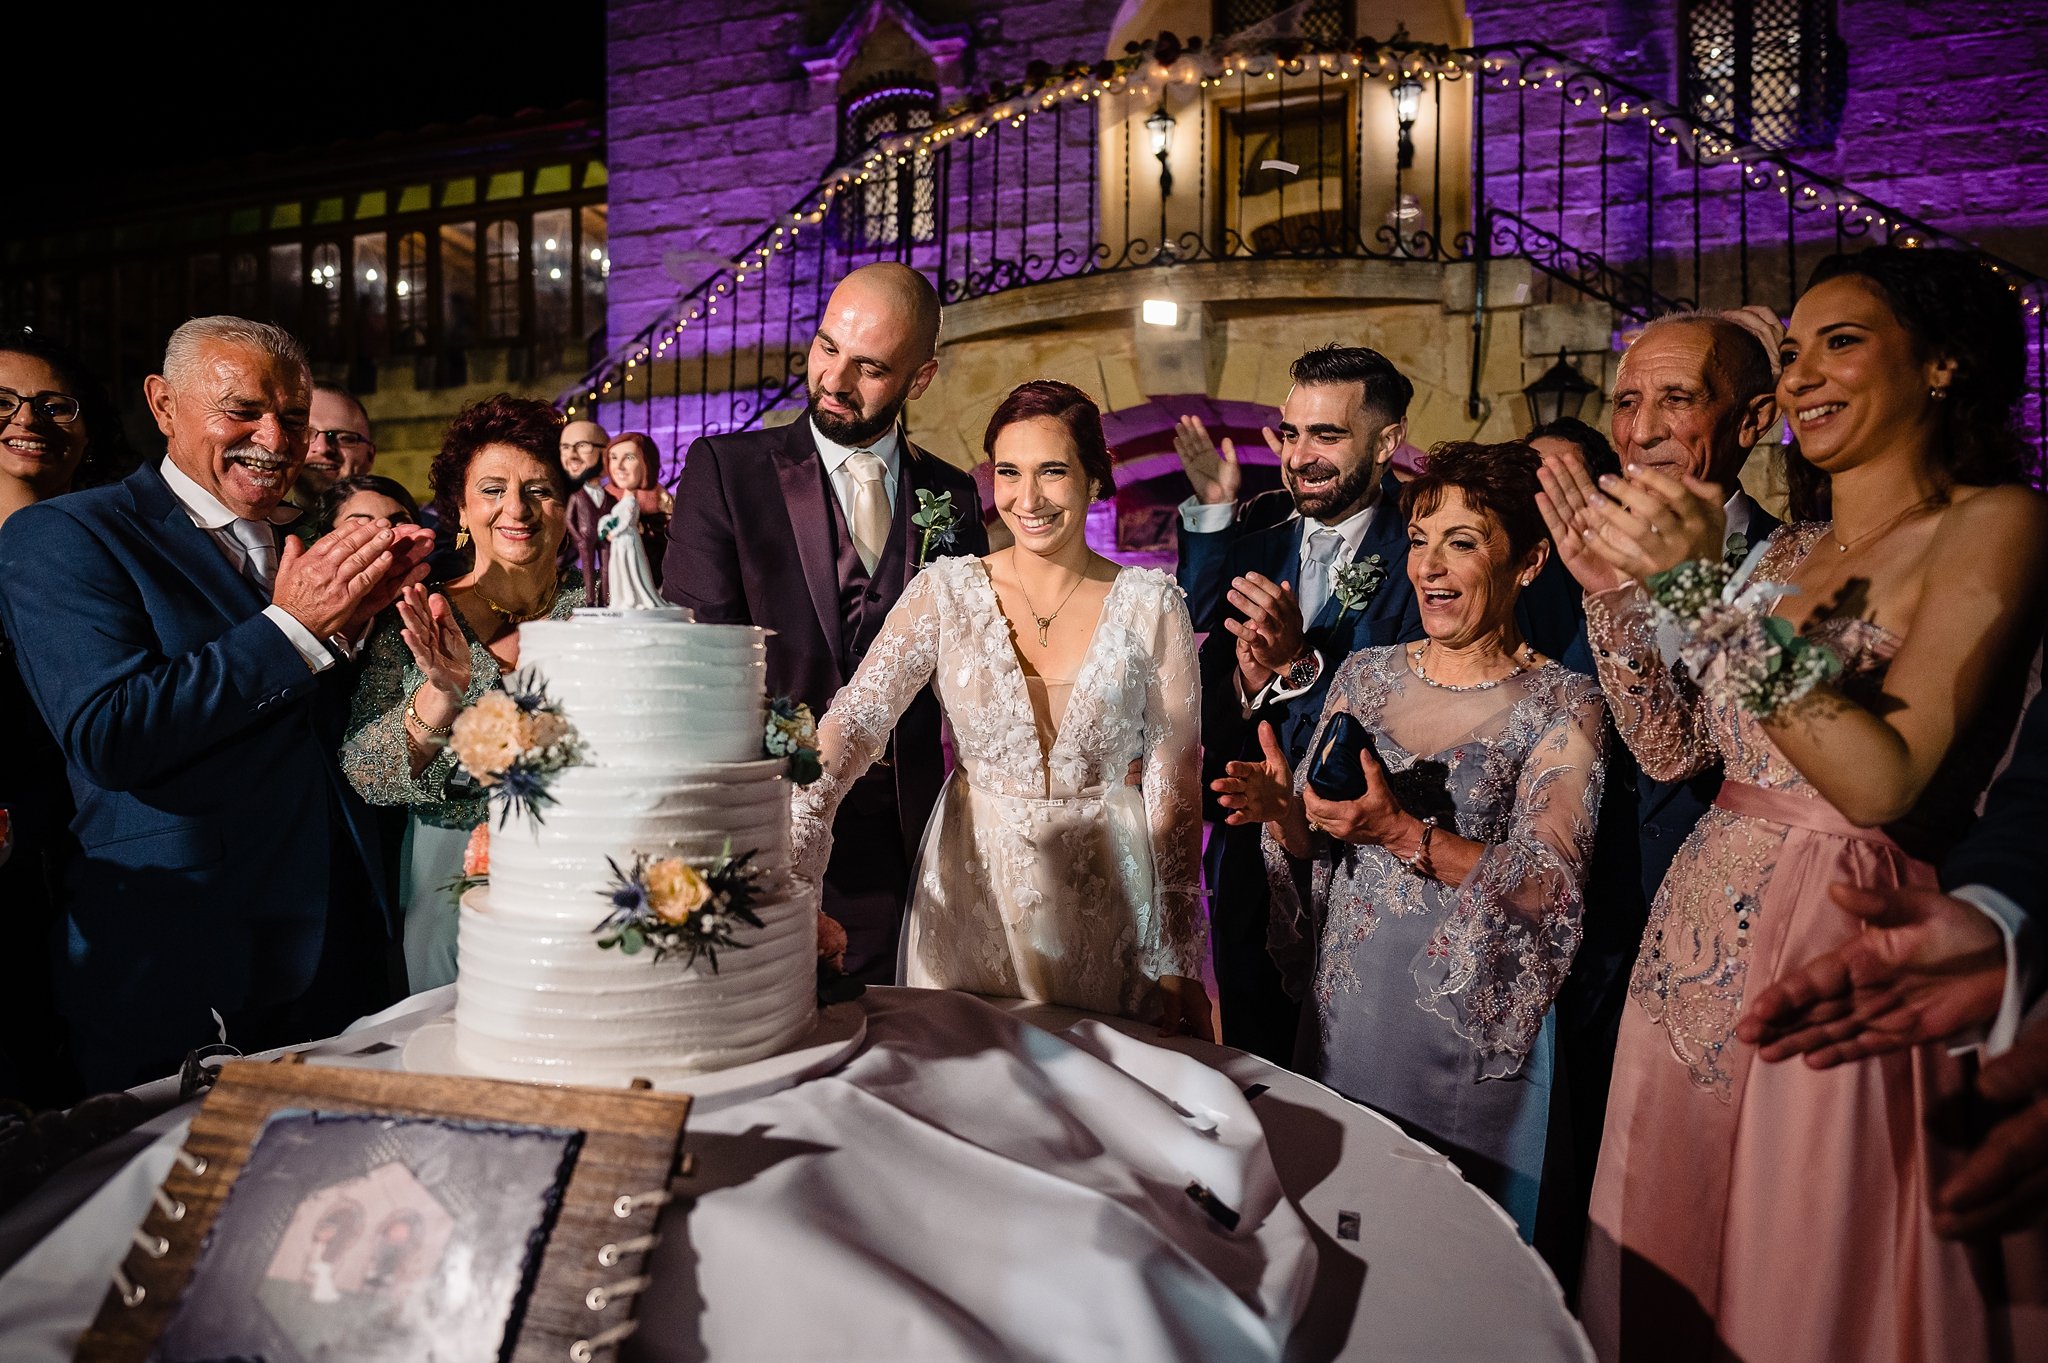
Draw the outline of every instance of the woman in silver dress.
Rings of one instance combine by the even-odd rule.
[[[1354,652],[1335,677],[1303,772],[1293,772],[1268,727],[1263,763],[1233,763],[1216,787],[1234,822],[1263,822],[1272,890],[1274,956],[1306,1007],[1298,1067],[1347,1096],[1383,1112],[1441,1151],[1514,1217],[1526,1239],[1533,1233],[1552,1074],[1551,1006],[1579,944],[1583,883],[1598,811],[1603,770],[1603,705],[1593,682],[1534,652],[1515,628],[1515,603],[1550,551],[1534,502],[1539,458],[1525,443],[1440,445],[1401,499],[1411,543],[1408,565],[1427,637],[1422,642]],[[1339,715],[1363,726],[1363,796],[1328,800],[1311,788]]]

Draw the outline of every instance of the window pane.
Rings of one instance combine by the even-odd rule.
[[[309,260],[308,281],[313,290],[314,310],[309,322],[307,339],[317,353],[333,354],[341,348],[342,263],[339,244],[321,241],[312,247]]]
[[[543,349],[545,361],[549,352],[560,348],[573,335],[570,217],[569,209],[554,209],[532,215],[531,251],[534,294],[534,338]]]
[[[231,314],[251,318],[258,310],[258,264],[254,253],[238,252],[230,257],[228,271],[227,306]]]
[[[582,334],[587,337],[603,333],[605,319],[605,295],[610,266],[607,232],[607,210],[605,205],[587,205],[580,209],[583,288]]]
[[[302,252],[299,243],[273,244],[269,249],[270,276],[269,280],[268,319],[288,329],[296,329],[299,323],[304,287],[301,271]]]
[[[440,227],[443,344],[449,348],[464,348],[476,340],[478,315],[476,239],[474,223],[449,223]]]
[[[359,356],[383,355],[387,349],[386,304],[388,281],[386,275],[386,240],[383,232],[355,236],[353,247],[353,274],[355,294],[355,353]]]
[[[486,236],[485,288],[488,334],[495,339],[516,338],[520,333],[520,273],[518,227],[516,222],[502,220],[489,225]]]
[[[221,258],[216,252],[191,256],[188,267],[188,296],[192,313],[196,316],[214,315],[222,311],[225,297],[223,283]]]
[[[410,349],[424,347],[427,339],[428,296],[426,262],[427,242],[423,232],[413,230],[399,238],[394,291],[396,295],[396,335],[399,346]]]

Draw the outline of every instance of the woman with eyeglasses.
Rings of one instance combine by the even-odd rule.
[[[65,1030],[57,1019],[51,988],[52,937],[60,917],[59,877],[69,842],[68,824],[73,811],[61,751],[36,711],[19,675],[11,643],[0,629],[0,713],[7,723],[0,739],[0,926],[0,1099],[18,1099],[34,1107],[61,1107],[81,1095],[65,1056]],[[132,463],[118,420],[99,385],[66,351],[25,330],[0,336],[0,524],[24,506],[123,475]]]

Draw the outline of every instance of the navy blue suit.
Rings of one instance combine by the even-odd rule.
[[[347,669],[316,675],[263,609],[268,604],[189,517],[154,466],[119,482],[22,509],[0,529],[0,605],[29,692],[61,746],[76,806],[77,853],[64,874],[65,945],[57,989],[89,1087],[120,1087],[168,1072],[190,1048],[214,1040],[213,1009],[228,1018],[230,1042],[246,1049],[323,1036],[388,996],[384,951],[394,927],[372,820],[336,767]]]
[[[2010,763],[1989,790],[1983,814],[1940,866],[1940,880],[1945,890],[1978,883],[2002,893],[2038,923],[2048,927],[2048,705],[2037,694],[2023,720]]]
[[[1396,508],[1400,486],[1389,473],[1383,477],[1377,511],[1352,561],[1377,554],[1385,576],[1364,609],[1346,612],[1333,595],[1309,625],[1305,640],[1320,652],[1325,664],[1315,686],[1302,696],[1268,705],[1246,718],[1234,687],[1236,637],[1222,627],[1221,618],[1244,618],[1225,600],[1201,651],[1205,816],[1215,824],[1204,861],[1212,894],[1212,937],[1225,1043],[1291,1065],[1296,1006],[1284,993],[1266,949],[1268,902],[1259,825],[1228,827],[1209,787],[1230,761],[1259,758],[1258,723],[1272,722],[1293,765],[1299,767],[1319,716],[1330,680],[1351,651],[1421,638],[1416,598],[1407,575],[1408,531]],[[1254,571],[1282,584],[1296,584],[1304,522],[1297,517],[1265,529],[1182,535],[1184,566],[1192,556],[1195,572],[1215,572],[1218,585]]]

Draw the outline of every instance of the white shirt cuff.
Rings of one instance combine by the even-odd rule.
[[[1179,507],[1182,528],[1190,533],[1214,533],[1228,529],[1234,520],[1235,506],[1231,503],[1203,503],[1198,498],[1190,497],[1182,502]]]
[[[2043,946],[2034,920],[2005,894],[1985,885],[1975,884],[1954,889],[1953,896],[1979,909],[1998,925],[2005,941],[2005,987],[1998,1012],[1979,1040],[1964,1040],[1951,1049],[1968,1050],[1980,1044],[1988,1058],[2001,1055],[2013,1045],[2026,1009],[2026,1002],[2042,973]]]
[[[1323,667],[1323,660],[1319,652],[1313,652],[1309,655],[1315,659],[1316,668],[1309,681],[1300,687],[1289,688],[1282,685],[1282,675],[1277,674],[1256,699],[1256,704],[1262,705],[1289,700],[1305,694],[1318,683]]]
[[[334,665],[336,660],[332,652],[300,622],[281,606],[273,604],[265,608],[263,614],[275,623],[314,673],[321,673]]]

